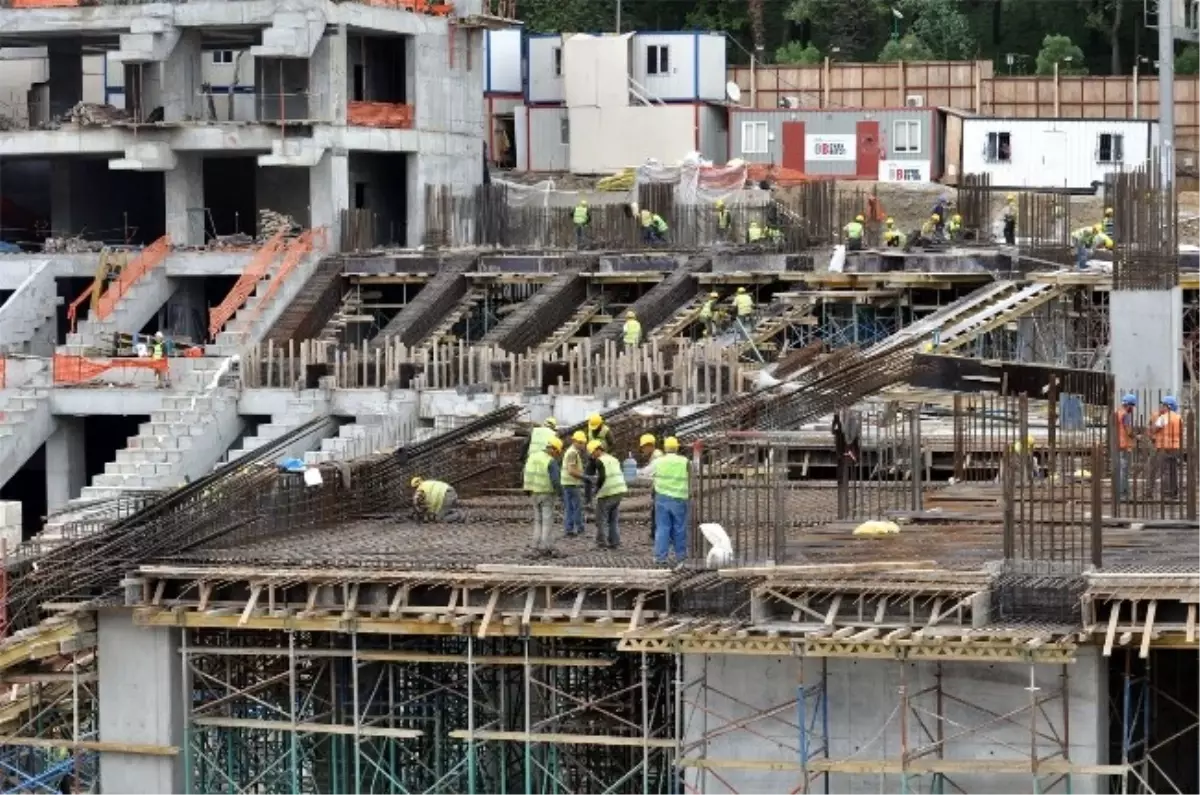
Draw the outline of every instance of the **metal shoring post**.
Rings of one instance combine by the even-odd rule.
[[[900,792],[907,795],[909,790],[907,771],[908,755],[908,721],[909,701],[907,685],[907,668],[905,659],[901,656],[898,660],[900,667],[900,683],[899,687],[900,705],[900,741],[901,745],[900,766]]]
[[[527,633],[523,640],[523,667],[524,719],[525,744],[524,753],[524,771],[525,791],[526,795],[533,795],[532,745],[531,738],[532,719],[531,698],[532,691],[531,680],[531,670],[529,648],[530,639]]]
[[[675,712],[675,757],[670,768],[671,780],[667,791],[671,795],[677,795],[681,790],[680,782],[681,770],[680,766],[683,758],[683,696],[682,692],[683,680],[682,652],[678,650],[674,653],[675,661],[675,686],[674,690]],[[707,691],[707,665],[704,671],[705,678],[701,684]]]
[[[353,724],[353,733],[352,740],[354,744],[353,768],[355,777],[354,790],[355,795],[360,795],[362,786],[361,775],[361,766],[359,698],[359,667],[357,637],[357,631],[352,631],[351,636],[351,661],[352,669],[351,673]]]
[[[183,713],[183,791],[184,795],[189,795],[192,791],[192,758],[190,721],[191,717],[191,703],[192,695],[188,638],[188,630],[185,626],[181,631],[181,640],[180,649],[182,666],[181,685],[181,697]]]
[[[78,745],[80,739],[79,690],[78,652],[72,652],[72,740]],[[73,751],[72,789],[76,792],[80,791],[79,777],[80,773],[80,747],[76,745]]]
[[[295,631],[288,631],[288,675],[291,725],[290,730],[290,773],[292,792],[300,793],[299,756],[299,744],[297,726],[298,722],[297,707],[298,698],[296,664]]]
[[[1063,732],[1062,739],[1063,757],[1069,764],[1070,760],[1070,721],[1069,717],[1070,711],[1069,688],[1070,682],[1068,665],[1062,664],[1061,670],[1062,706]],[[1073,780],[1069,767],[1064,775],[1065,783],[1065,790],[1068,795],[1073,795]]]
[[[474,706],[474,647],[472,634],[467,634],[466,642],[467,646],[467,730],[468,734],[467,743],[467,773],[468,795],[476,795],[476,760]]]
[[[1140,695],[1142,724],[1143,733],[1141,742],[1142,756],[1140,763],[1141,771],[1140,777],[1143,788],[1149,791],[1150,754],[1152,750],[1151,739],[1151,709],[1152,705],[1151,692],[1151,657],[1147,656],[1143,675],[1141,679]]]
[[[919,405],[911,410],[910,421],[911,474],[912,500],[912,511],[921,511],[923,507],[921,476],[922,448],[921,450],[920,407]]]
[[[1124,653],[1124,662],[1122,697],[1122,724],[1121,763],[1124,769],[1121,775],[1121,795],[1129,795],[1129,777],[1131,734],[1132,728],[1130,724],[1131,692],[1131,657],[1130,650],[1126,649]],[[1112,609],[1120,609],[1118,605]]]
[[[796,791],[807,794],[809,790],[808,783],[808,759],[809,755],[806,707],[806,689],[804,683],[804,659],[802,655],[798,662],[798,678],[796,698],[799,736],[799,760],[801,781]]]
[[[1030,695],[1030,753],[1031,775],[1031,789],[1034,795],[1040,795],[1040,786],[1038,772],[1037,737],[1037,722],[1036,715],[1038,707],[1037,703],[1036,666],[1031,658],[1029,665],[1029,684],[1028,688]]]
[[[938,661],[935,668],[935,680],[936,740],[938,748],[938,759],[944,759],[945,751],[945,725],[943,679],[942,663]],[[932,792],[936,795],[940,795],[944,792],[945,776],[944,771],[934,774]]]
[[[394,776],[398,769],[397,760],[397,741],[394,737],[388,740],[389,755],[389,769],[393,775],[389,775],[390,789],[393,794],[402,787]],[[396,705],[395,690],[395,670],[396,666],[394,662],[389,661],[387,665],[388,677],[388,705]],[[389,709],[388,724],[390,728],[396,728],[395,709]],[[390,653],[394,648],[393,635],[388,635],[388,649]]]
[[[648,665],[646,651],[641,651],[640,660],[643,741],[642,748],[642,793],[649,793],[649,773],[650,753],[648,741],[650,732],[649,709],[649,702]]]

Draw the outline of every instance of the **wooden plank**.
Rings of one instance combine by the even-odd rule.
[[[1191,643],[1195,642],[1196,638],[1197,614],[1197,604],[1189,604],[1187,610],[1186,628],[1185,631],[1186,642]]]
[[[473,734],[467,730],[455,730],[448,733],[449,738],[482,741],[500,741],[559,744],[564,745],[587,745],[629,747],[674,748],[676,744],[674,740],[669,739],[580,734],[527,732],[514,731],[476,730]]]
[[[1116,637],[1116,633],[1119,617],[1120,609],[1122,602],[1118,601],[1112,606],[1102,651],[1102,656],[1107,657],[1111,656],[1112,648]]]
[[[492,620],[495,609],[497,605],[500,594],[500,588],[493,588],[490,595],[477,635],[482,639],[486,637],[488,628]]]
[[[251,594],[247,602],[238,622],[238,626],[244,626],[249,620],[254,611],[255,607],[263,589],[263,585],[254,585],[251,590]]]
[[[248,718],[195,717],[191,720],[195,725],[225,728],[238,728],[256,730],[280,730],[304,733],[384,737],[403,739],[421,738],[425,733],[420,730],[371,726],[359,726],[304,722],[295,723],[279,720],[264,720]]]
[[[525,605],[521,617],[521,625],[525,627],[529,625],[536,597],[536,588],[530,587],[527,591]]]
[[[165,746],[146,744],[80,740],[80,741],[13,736],[0,736],[0,746],[13,746],[92,751],[105,753],[153,756],[175,756],[180,752],[177,746]]]
[[[1152,639],[1154,622],[1157,608],[1157,600],[1150,600],[1147,610],[1139,653],[1140,658],[1145,659],[1149,657],[1150,644]]]

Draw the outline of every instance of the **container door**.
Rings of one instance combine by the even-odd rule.
[[[805,122],[782,122],[782,167],[802,173],[805,169]]]
[[[856,155],[856,177],[874,180],[878,179],[879,165],[881,159],[881,151],[878,121],[859,121],[856,125],[857,150]]]

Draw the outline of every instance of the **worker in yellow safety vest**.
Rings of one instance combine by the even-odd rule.
[[[856,251],[861,250],[863,246],[864,224],[864,216],[860,215],[855,216],[855,219],[845,225],[844,230],[847,241],[847,250],[852,251]]]
[[[962,229],[962,222],[961,215],[956,214],[951,217],[950,221],[946,226],[946,233],[950,241],[955,241],[960,237]]]
[[[635,348],[641,343],[642,327],[637,318],[636,314],[632,309],[626,312],[626,319],[623,326],[623,340],[626,351]]]
[[[1115,230],[1114,209],[1111,207],[1107,207],[1105,211],[1104,219],[1102,223],[1104,233],[1109,237],[1115,239]]]
[[[715,204],[715,211],[717,230],[719,239],[726,241],[731,240],[733,231],[732,222],[732,216],[730,212],[726,207],[724,200],[718,199]]]
[[[639,215],[644,241],[649,244],[660,242],[665,242],[668,226],[661,216],[646,209],[642,209]]]
[[[527,459],[523,473],[523,489],[530,497],[533,510],[533,527],[531,556],[535,558],[555,557],[553,528],[556,486],[554,480],[556,457],[562,449],[562,441],[554,435],[543,448],[533,451]]]
[[[761,243],[764,237],[765,233],[763,228],[759,221],[755,220],[750,222],[747,229],[747,242],[751,244]]]
[[[885,246],[891,248],[898,248],[903,249],[906,244],[906,235],[901,231],[895,227],[894,219],[889,217],[886,221],[886,226],[884,236]]]
[[[419,521],[434,521],[438,522],[461,521],[462,515],[457,508],[458,496],[454,488],[448,483],[438,480],[427,480],[415,475],[409,483],[414,490],[413,499],[413,511]]]
[[[711,292],[706,300],[702,305],[699,315],[699,319],[703,327],[705,336],[715,336],[714,315],[715,306],[719,299],[719,294],[715,292]]]
[[[587,436],[582,430],[572,433],[571,443],[563,453],[561,471],[561,481],[564,509],[564,532],[566,537],[575,537],[583,534],[585,527],[583,505],[583,486],[586,469],[586,452]]]
[[[1015,245],[1015,229],[1017,214],[1017,198],[1015,194],[1009,193],[1006,198],[1006,203],[1002,214],[1003,226],[1003,234],[1004,240],[1007,245]]]
[[[531,430],[528,442],[525,448],[522,460],[526,460],[530,454],[536,451],[544,449],[549,439],[557,435],[557,420],[553,417],[547,417],[545,421],[540,425],[535,427]]]
[[[738,287],[732,300],[737,319],[748,331],[752,325],[755,307],[753,299],[748,293],[744,287]]]
[[[654,557],[657,564],[664,565],[668,563],[668,556],[673,550],[676,562],[681,563],[687,558],[687,529],[689,505],[689,460],[679,453],[679,441],[674,437],[668,437],[664,442],[664,455],[655,462],[653,475],[656,528],[654,543]]]
[[[656,462],[662,458],[664,452],[656,447],[656,439],[654,435],[648,433],[642,435],[639,440],[639,449],[646,463],[638,472],[638,479],[648,479],[652,481]],[[650,515],[650,543],[654,542],[656,524],[655,517],[655,509],[652,490],[652,495]]]
[[[602,444],[596,439],[587,445],[588,452],[596,462],[595,483],[597,500],[596,511],[597,537],[596,542],[598,548],[612,550],[619,548],[620,544],[619,519],[619,505],[628,488],[620,462],[605,450]]]
[[[581,198],[572,211],[572,218],[575,231],[577,248],[587,248],[587,232],[590,225],[590,210],[586,199]]]

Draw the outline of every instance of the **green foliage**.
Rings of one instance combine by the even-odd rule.
[[[1184,48],[1176,58],[1174,68],[1176,74],[1183,75],[1195,75],[1200,73],[1200,47],[1196,44],[1190,44]]]
[[[1046,35],[1042,41],[1042,46],[1036,58],[1037,68],[1035,72],[1039,75],[1052,75],[1054,71],[1054,66],[1057,62],[1059,74],[1068,75],[1084,75],[1088,73],[1082,49],[1073,43],[1069,36],[1059,35]],[[1071,57],[1069,63],[1065,58]]]
[[[904,0],[898,5],[905,17],[901,24],[927,47],[933,58],[940,60],[964,60],[973,57],[976,51],[976,42],[966,15],[961,10],[961,4],[955,0]]]
[[[886,0],[793,0],[785,13],[786,19],[809,27],[811,43],[836,61],[869,61],[886,40],[890,29],[890,6]]]
[[[813,65],[820,64],[823,60],[822,52],[810,43],[806,46],[797,41],[791,41],[776,50],[775,59],[778,64],[799,65]]]
[[[890,39],[879,53],[877,61],[883,62],[934,60],[934,55],[931,49],[916,35],[909,33],[899,39]]]

